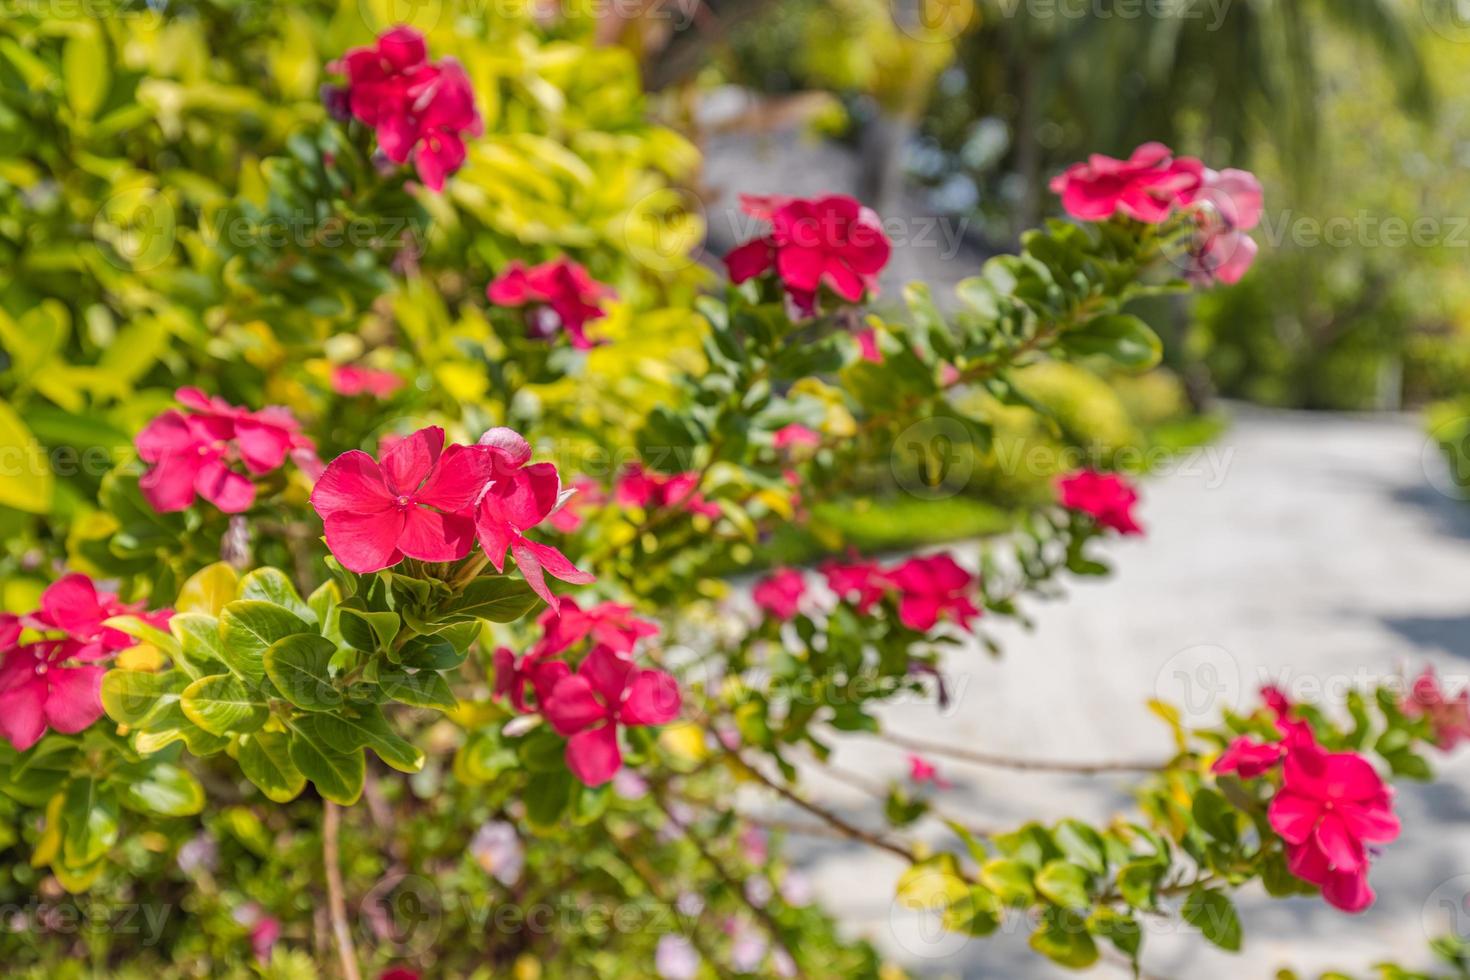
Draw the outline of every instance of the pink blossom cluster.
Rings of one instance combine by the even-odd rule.
[[[977,579],[946,553],[910,558],[887,568],[872,560],[832,561],[820,568],[831,591],[865,615],[887,596],[895,598],[898,618],[905,627],[925,633],[943,620],[952,621],[967,631],[981,612],[970,597]],[[758,581],[751,594],[757,606],[774,619],[784,621],[796,616],[808,595],[808,583],[800,570],[785,567]]]
[[[1137,492],[1131,484],[1120,475],[1089,470],[1081,470],[1061,478],[1057,485],[1059,499],[1062,507],[1089,515],[1099,526],[1113,530],[1125,535],[1141,535],[1144,531],[1134,518],[1132,509],[1138,498]]]
[[[545,574],[575,585],[593,581],[592,575],[576,568],[557,548],[528,539],[525,534],[548,519],[571,491],[563,491],[556,467],[550,463],[531,463],[532,448],[522,436],[507,428],[491,428],[474,446],[446,444],[443,428],[429,427],[393,442],[377,460],[361,450],[346,451],[327,466],[309,498],[323,521],[327,546],[343,567],[362,574],[393,566],[407,557],[429,562],[449,562],[467,557],[478,541],[495,570],[503,572],[508,553],[530,586],[554,609],[558,601],[545,582]]]
[[[313,441],[301,433],[299,423],[286,408],[271,405],[256,412],[240,408],[191,386],[177,390],[175,397],[187,410],[170,409],[152,420],[136,437],[135,445],[139,458],[148,465],[138,484],[146,500],[161,514],[185,510],[200,496],[228,514],[249,510],[257,495],[254,479],[281,467],[289,456],[308,471],[316,464]]]
[[[505,269],[487,288],[487,297],[494,305],[525,309],[527,336],[533,339],[550,340],[563,330],[577,350],[587,350],[597,345],[586,334],[586,324],[605,316],[604,302],[617,296],[612,288],[593,279],[583,266],[565,257],[529,267],[518,260],[510,262]]]
[[[1436,747],[1449,752],[1462,742],[1470,741],[1470,692],[1463,688],[1453,697],[1445,692],[1432,666],[1427,666],[1415,680],[1402,704],[1402,709],[1409,718],[1427,718]]]
[[[1321,887],[1324,898],[1335,907],[1351,912],[1363,911],[1375,898],[1368,881],[1370,844],[1387,844],[1398,837],[1401,824],[1392,809],[1392,791],[1369,762],[1356,752],[1330,752],[1320,747],[1308,722],[1291,719],[1289,702],[1280,691],[1268,687],[1261,692],[1274,718],[1281,739],[1265,743],[1243,735],[1233,740],[1211,769],[1218,774],[1230,773],[1252,780],[1281,767],[1281,783],[1268,807],[1268,823],[1285,843],[1288,868],[1294,876]]]
[[[518,713],[540,713],[557,733],[567,738],[566,759],[570,771],[587,786],[598,786],[612,779],[623,765],[618,733],[621,728],[664,724],[676,717],[682,701],[675,678],[663,671],[636,667],[633,654],[638,641],[659,631],[653,623],[636,617],[629,606],[606,601],[584,609],[571,598],[562,600],[560,611],[547,610],[538,621],[544,633],[531,650],[519,656],[505,646],[494,651],[495,697],[506,699]],[[592,645],[575,670],[562,656],[586,639]]]
[[[1050,188],[1060,196],[1065,211],[1083,221],[1104,221],[1118,214],[1146,224],[1160,224],[1182,209],[1191,210],[1198,225],[1196,238],[1188,253],[1187,277],[1201,285],[1238,282],[1257,255],[1257,244],[1248,234],[1261,220],[1264,196],[1258,179],[1248,171],[1233,169],[1214,171],[1193,157],[1178,157],[1163,143],[1151,142],[1139,146],[1126,161],[1094,153],[1087,161],[1074,164],[1052,180]]]
[[[139,643],[132,636],[103,624],[113,616],[132,615],[159,629],[167,629],[172,610],[145,611],[144,603],[124,604],[115,594],[99,590],[87,576],[72,572],[55,581],[42,592],[39,609],[24,615],[0,613],[0,732],[16,749],[24,751],[36,743],[48,728],[64,733],[80,732],[101,717],[100,685],[105,668],[99,663]]]
[[[647,470],[640,464],[636,463],[626,469],[619,479],[615,493],[617,503],[622,506],[635,506],[648,510],[677,508],[713,519],[719,518],[721,514],[718,505],[706,499],[698,490],[700,478],[698,473],[661,474]]]
[[[437,192],[443,189],[445,178],[459,169],[466,159],[465,135],[478,136],[483,130],[469,79],[459,62],[447,57],[430,64],[423,35],[409,26],[397,26],[380,35],[373,45],[350,50],[339,60],[329,65],[329,70],[347,77],[345,92],[334,87],[327,92],[328,105],[343,103],[347,113],[374,129],[380,150],[391,161],[400,165],[412,160],[422,184]]]
[[[856,304],[869,294],[876,294],[877,277],[889,260],[892,247],[877,214],[851,197],[833,194],[809,199],[780,196],[741,196],[741,209],[748,215],[770,223],[771,231],[732,250],[724,259],[732,281],[738,284],[774,271],[796,310],[805,317],[817,311],[819,290],[824,286],[840,299]]]

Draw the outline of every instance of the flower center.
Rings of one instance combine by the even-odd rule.
[[[401,509],[407,508],[411,502],[411,496],[400,494],[395,501],[397,507]]]

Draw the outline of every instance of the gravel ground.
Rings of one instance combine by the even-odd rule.
[[[1109,544],[1116,574],[1102,582],[1073,583],[1066,601],[1036,608],[1036,631],[1003,630],[1005,655],[997,662],[978,650],[952,661],[953,704],[943,712],[931,704],[892,705],[884,720],[891,731],[1015,756],[1075,760],[1164,757],[1170,749],[1166,731],[1142,706],[1152,696],[1184,704],[1191,718],[1210,722],[1225,703],[1248,708],[1261,682],[1273,681],[1299,697],[1340,701],[1345,687],[1433,662],[1450,684],[1470,683],[1470,509],[1435,490],[1436,464],[1415,418],[1282,413],[1240,408],[1233,426],[1216,445],[1145,484],[1140,513],[1149,537]],[[1187,930],[1155,924],[1146,939],[1145,972],[1156,977],[1225,978],[1270,977],[1283,966],[1311,975],[1333,967],[1366,976],[1372,963],[1385,958],[1427,964],[1427,936],[1447,932],[1470,889],[1470,753],[1446,761],[1434,786],[1402,785],[1398,802],[1406,832],[1373,866],[1378,903],[1363,916],[1344,916],[1317,900],[1273,901],[1254,889],[1238,896],[1246,940],[1241,954],[1223,954]],[[966,941],[940,933],[925,917],[892,905],[897,859],[841,841],[796,839],[798,857],[810,870],[820,897],[851,929],[921,976],[1018,978],[1066,975],[1028,950],[1024,927],[986,940]],[[942,762],[940,771],[957,785],[940,797],[945,808],[979,827],[1074,815],[1102,820],[1129,807],[1129,777],[1020,774]],[[852,736],[841,743],[834,762],[846,770],[878,780],[904,774],[904,754],[868,737]],[[833,808],[871,822],[872,806],[846,785],[812,774],[812,794]],[[1124,978],[1128,970],[1103,963],[1091,975]],[[1459,911],[1459,931],[1470,936],[1470,914]]]

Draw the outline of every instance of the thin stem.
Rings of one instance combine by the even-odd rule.
[[[917,752],[941,756],[978,765],[1021,771],[1063,773],[1090,775],[1115,772],[1157,772],[1168,768],[1167,762],[1153,761],[1115,761],[1083,762],[1023,759],[953,747],[947,744],[928,741],[885,731],[878,736],[896,746]]]
[[[788,788],[771,779],[737,753],[729,752],[729,756],[754,778],[788,801],[810,814],[820,819],[848,837],[893,854],[912,864],[918,859],[908,848],[856,826],[839,816],[803,798]]]
[[[340,867],[339,833],[342,808],[330,801],[324,801],[323,826],[323,855],[328,889],[329,913],[344,980],[362,980],[347,918],[343,884]]]

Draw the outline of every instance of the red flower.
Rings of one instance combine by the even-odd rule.
[[[1245,779],[1255,778],[1274,768],[1281,760],[1285,749],[1282,743],[1262,743],[1245,736],[1235,738],[1211,767],[1212,772],[1218,774],[1236,774]]]
[[[878,343],[877,329],[869,327],[856,335],[859,345],[860,355],[862,359],[871,363],[882,364],[884,359]]]
[[[1258,250],[1257,244],[1247,233],[1260,222],[1263,208],[1263,191],[1257,178],[1247,171],[1232,169],[1217,171],[1206,169],[1204,173],[1203,185],[1193,202],[1198,208],[1199,239],[1189,253],[1189,265],[1185,275],[1196,285],[1209,286],[1218,283],[1233,284],[1239,281],[1252,264]]]
[[[379,980],[420,980],[420,975],[417,971],[403,967],[394,967],[384,971],[379,975]]]
[[[1156,223],[1164,221],[1175,207],[1189,204],[1202,184],[1205,167],[1198,159],[1173,157],[1170,149],[1161,143],[1152,142],[1140,145],[1126,161],[1094,153],[1085,163],[1076,163],[1051,181],[1050,189],[1061,196],[1064,209],[1075,218],[1087,221],[1103,221],[1119,213],[1143,222]]]
[[[692,472],[664,475],[645,470],[639,463],[633,463],[620,478],[616,491],[617,502],[623,506],[637,506],[647,510],[681,507],[689,512],[716,519],[722,515],[718,505],[708,501],[698,492],[699,474]]]
[[[206,395],[197,388],[187,387],[177,390],[176,399],[191,410],[188,414],[172,409],[153,419],[134,440],[140,459],[150,465],[139,480],[140,491],[159,513],[183,511],[200,495],[226,513],[241,513],[253,505],[256,489],[250,476],[264,474],[282,466],[289,453],[312,448],[312,442],[300,433],[298,423],[286,409],[273,406],[254,412]]]
[[[856,561],[845,563],[833,561],[821,567],[830,589],[841,599],[856,597],[855,605],[859,612],[866,614],[883,596],[892,583],[877,563],[868,561]]]
[[[778,450],[791,447],[806,446],[819,446],[822,441],[821,434],[808,427],[797,423],[791,423],[772,433],[772,447]]]
[[[36,743],[48,727],[67,734],[85,729],[103,715],[99,687],[105,668],[94,663],[137,644],[134,638],[102,624],[112,616],[135,615],[159,629],[167,629],[171,610],[146,612],[142,604],[124,604],[112,593],[98,591],[88,577],[72,572],[53,583],[42,593],[40,610],[24,616],[0,615],[0,734],[22,752]],[[18,645],[23,627],[44,634],[37,642]]]
[[[931,783],[938,789],[951,789],[953,784],[938,775],[937,767],[920,756],[913,753],[907,756],[910,768],[910,780],[919,785]]]
[[[403,378],[393,372],[354,365],[342,365],[334,368],[331,375],[331,385],[334,392],[345,397],[354,397],[364,394],[369,394],[380,400],[389,398],[405,384]]]
[[[488,430],[479,441],[492,465],[491,482],[480,497],[475,510],[474,531],[496,571],[503,571],[507,550],[514,557],[518,568],[532,589],[555,610],[559,602],[545,582],[545,572],[571,584],[586,584],[594,581],[594,576],[578,569],[557,548],[528,540],[523,534],[548,518],[562,500],[560,481],[555,465],[548,463],[528,464],[532,447],[517,433],[504,427]]]
[[[654,623],[634,616],[632,606],[611,602],[603,602],[584,610],[572,597],[561,600],[559,611],[549,609],[542,614],[538,621],[544,632],[542,640],[538,643],[538,649],[550,654],[560,653],[590,636],[596,644],[605,646],[619,654],[631,654],[639,639],[657,634],[660,628]]]
[[[771,222],[772,232],[733,249],[725,259],[732,282],[739,283],[774,270],[798,306],[810,313],[820,286],[825,285],[845,301],[859,302],[867,292],[875,290],[877,277],[891,256],[891,245],[876,214],[853,199],[839,194],[810,199],[742,196],[740,205],[748,214]]]
[[[508,698],[517,711],[524,713],[532,710],[526,699],[526,689],[528,685],[535,691],[538,705],[544,707],[557,683],[570,674],[570,669],[564,661],[546,659],[550,651],[538,649],[518,657],[506,647],[498,647],[493,654],[493,665],[495,673],[493,696],[497,698]]]
[[[364,452],[352,449],[333,460],[319,479],[310,499],[324,523],[328,547],[345,568],[362,574],[395,565],[406,556],[434,562],[462,559],[473,548],[475,525],[467,513],[491,475],[489,455],[473,447],[454,445],[444,448],[444,429],[430,426],[396,442],[382,456],[381,464]]]
[[[1470,693],[1463,689],[1453,698],[1448,698],[1440,685],[1432,666],[1426,666],[1418,678],[1414,681],[1408,696],[1403,700],[1402,709],[1408,717],[1425,717],[1429,719],[1436,746],[1445,751],[1450,751],[1463,741],[1470,741]]]
[[[565,756],[572,773],[586,785],[596,786],[609,781],[621,766],[622,759],[617,737],[618,726],[660,725],[676,717],[681,699],[674,677],[661,671],[635,668],[630,660],[619,656],[605,646],[594,647],[576,672],[558,682],[543,707],[543,714],[558,733],[569,738]]]
[[[1348,912],[1362,911],[1375,897],[1367,881],[1369,861],[1365,843],[1389,843],[1398,837],[1401,824],[1392,811],[1391,792],[1366,758],[1351,752],[1330,753],[1313,744],[1290,746],[1285,757],[1282,786],[1268,806],[1268,822],[1287,844],[1288,869],[1296,876],[1321,887],[1326,901]]]
[[[1102,473],[1088,469],[1071,474],[1057,481],[1062,507],[1090,515],[1100,526],[1112,529],[1126,535],[1143,534],[1143,529],[1136,522],[1130,511],[1138,498],[1135,490],[1126,480],[1116,474]]]
[[[927,557],[918,557],[907,560],[890,573],[891,580],[900,592],[899,619],[906,627],[922,632],[933,628],[940,618],[951,618],[968,631],[972,619],[980,615],[980,611],[965,594],[972,586],[975,578],[947,555],[941,554]]]
[[[758,582],[751,593],[755,603],[768,614],[781,621],[789,620],[796,615],[806,590],[805,580],[800,572],[794,569],[782,569]]]
[[[602,302],[616,296],[612,288],[591,278],[585,268],[565,257],[529,268],[518,260],[510,262],[502,273],[487,288],[487,297],[494,304],[509,307],[529,307],[527,322],[529,336],[535,339],[549,339],[564,328],[576,349],[589,349],[596,345],[585,334],[586,323],[606,316]]]
[[[397,26],[380,36],[374,46],[352,49],[329,69],[347,75],[346,103],[351,114],[375,129],[381,151],[393,162],[403,164],[412,157],[420,179],[432,190],[441,191],[446,176],[459,168],[465,160],[464,134],[477,135],[482,129],[469,80],[458,63],[448,57],[435,64],[429,64],[423,35],[409,26]]]

